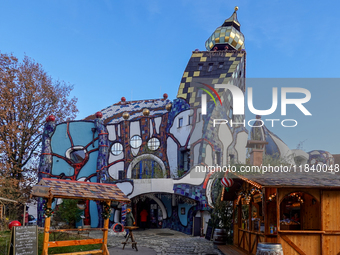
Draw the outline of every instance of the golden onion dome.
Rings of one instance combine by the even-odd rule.
[[[221,27],[218,27],[212,35],[208,39],[205,44],[206,48],[208,51],[216,49],[219,50],[223,50],[227,49],[232,50],[232,49],[236,50],[240,50],[244,49],[244,35],[241,33],[240,28],[241,25],[237,19],[237,12],[238,8],[236,5],[234,13],[231,16],[231,17],[225,20]]]

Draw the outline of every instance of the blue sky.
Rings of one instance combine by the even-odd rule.
[[[73,95],[78,98],[79,120],[116,102],[123,96],[130,100],[160,98],[163,93],[168,93],[170,99],[175,99],[181,77],[193,50],[197,49],[204,50],[204,42],[223,21],[231,15],[235,6],[239,6],[238,16],[245,39],[247,55],[247,69],[246,74],[248,78],[339,78],[339,63],[340,51],[338,46],[340,21],[339,13],[340,5],[337,1],[259,1],[212,1],[140,1],[108,1],[63,0],[55,1],[9,1],[1,0],[0,5],[1,16],[0,23],[0,52],[5,53],[12,53],[22,59],[25,54],[40,63],[53,78],[63,80],[74,85]],[[320,82],[320,86],[316,85],[303,85],[312,92],[312,99],[309,107],[313,108],[312,117],[304,121],[300,129],[283,130],[279,128],[272,130],[293,149],[303,140],[303,150],[323,149],[335,154],[340,153],[339,142],[337,112],[340,104],[335,101],[340,90],[337,82],[328,83]]]

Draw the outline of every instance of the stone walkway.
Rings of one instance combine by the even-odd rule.
[[[111,231],[109,232],[108,243],[110,254],[127,254],[141,254],[174,255],[178,254],[199,255],[223,255],[217,248],[214,248],[213,242],[207,240],[203,237],[193,237],[180,232],[167,229],[149,229],[147,230],[137,230],[133,231],[137,244],[137,248],[141,247],[138,252],[132,250],[131,245],[125,247],[124,252],[122,249],[123,245],[121,244],[125,239],[123,234],[116,234]],[[102,232],[96,231],[91,233],[90,236],[94,238],[102,238]],[[153,253],[149,252],[153,250]]]

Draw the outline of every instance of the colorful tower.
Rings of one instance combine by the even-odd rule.
[[[205,44],[207,51],[194,50],[183,75],[178,92],[177,97],[185,100],[193,110],[197,120],[203,117],[204,123],[195,127],[203,131],[194,133],[191,139],[191,157],[194,165],[203,163],[207,165],[212,164],[225,165],[229,163],[244,163],[246,152],[244,145],[247,139],[247,132],[243,125],[236,123],[242,123],[244,119],[244,115],[234,115],[232,106],[233,100],[230,91],[222,88],[217,88],[215,84],[233,84],[245,92],[245,69],[246,53],[244,47],[244,36],[240,30],[240,24],[237,19],[237,13],[238,7],[235,7],[234,13],[219,27],[215,31],[208,39]],[[213,120],[218,119],[228,120],[228,125],[214,126]],[[208,152],[212,151],[212,156],[207,155],[207,146],[209,147]],[[200,151],[195,158],[193,150]],[[202,104],[207,103],[206,109],[202,109]],[[234,125],[231,125],[231,119]]]

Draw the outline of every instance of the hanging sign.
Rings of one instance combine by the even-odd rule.
[[[254,203],[257,203],[262,201],[262,197],[261,194],[257,194],[253,196],[254,200]]]

